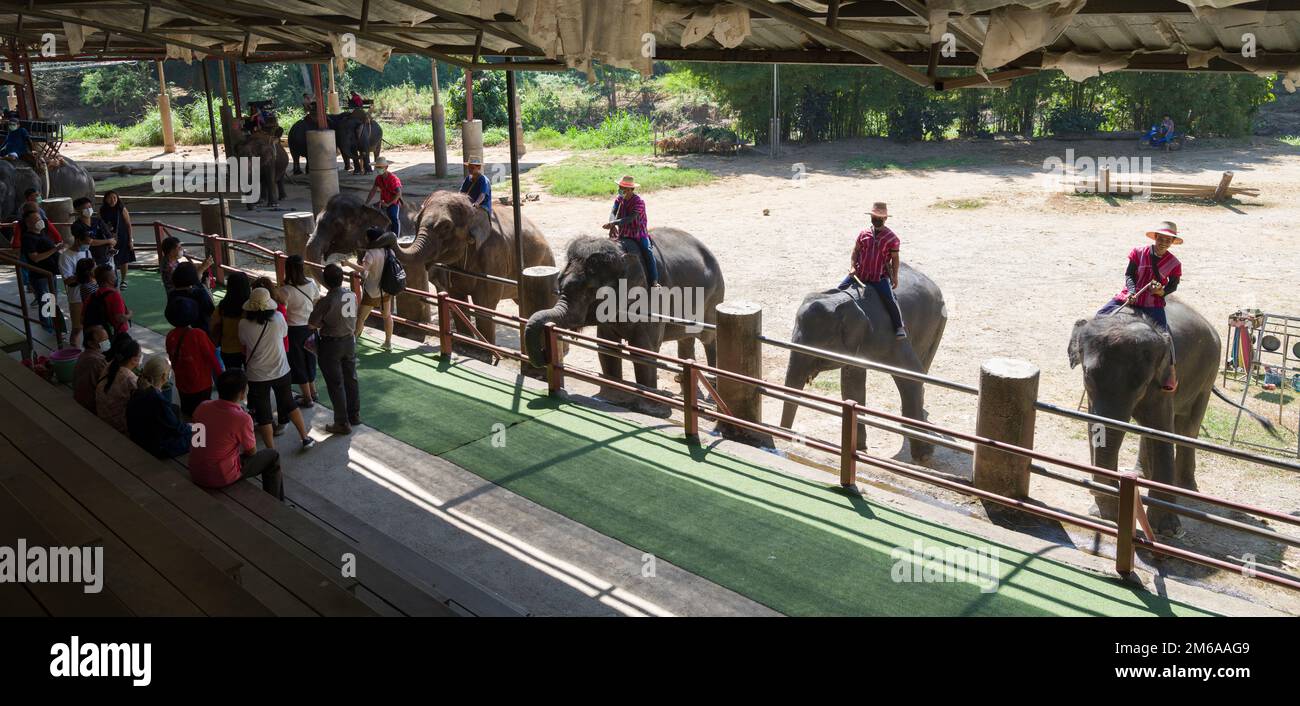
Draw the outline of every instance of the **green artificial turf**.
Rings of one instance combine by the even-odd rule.
[[[832,485],[790,476],[720,453],[686,445],[682,439],[579,406],[561,403],[508,382],[413,352],[383,352],[366,343],[360,353],[359,372],[364,422],[399,440],[457,464],[481,477],[639,550],[627,562],[640,567],[644,551],[788,615],[874,615],[897,616],[960,615],[1202,615],[1206,612],[1161,598],[1123,583],[988,541],[862,498],[845,495]],[[958,548],[997,553],[996,591],[985,592],[976,581],[895,582],[898,567],[906,565],[918,541],[924,551]],[[139,324],[164,332],[161,286],[155,273],[132,273],[127,298]]]

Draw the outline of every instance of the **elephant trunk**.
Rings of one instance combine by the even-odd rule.
[[[815,375],[815,359],[810,355],[797,351],[791,351],[784,383],[786,387],[802,391]],[[798,404],[785,400],[783,407],[781,425],[788,429],[792,427],[798,408]]]
[[[571,309],[566,298],[561,297],[554,308],[537,311],[529,319],[525,327],[525,346],[531,364],[536,367],[543,367],[546,363],[546,342],[543,337],[547,323],[553,323],[562,328],[573,328],[576,324],[573,320],[577,318],[570,313],[577,309]]]

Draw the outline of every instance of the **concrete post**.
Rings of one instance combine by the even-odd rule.
[[[526,320],[538,311],[553,307],[558,299],[558,282],[559,268],[552,266],[537,266],[524,269],[520,278],[519,297],[519,316]],[[531,377],[542,378],[545,374],[545,368],[534,368],[529,362],[521,362],[521,372]],[[521,328],[519,345],[522,353],[527,353]]]
[[[468,162],[470,158],[475,157],[482,159],[484,150],[483,141],[483,130],[482,121],[478,120],[463,121],[461,126],[463,162]]]
[[[43,200],[41,205],[50,221],[61,226],[71,223],[73,219],[72,197],[56,197]]]
[[[441,101],[437,70],[437,60],[432,62],[432,84],[434,103],[431,107],[431,116],[433,143],[435,154],[435,177],[444,179],[447,175],[447,148],[445,122],[445,111]]]
[[[308,212],[291,212],[285,214],[282,219],[284,235],[284,251],[289,255],[304,255],[306,245],[314,229],[315,223],[315,215]]]
[[[339,192],[338,174],[336,164],[336,146],[334,130],[316,130],[307,132],[308,166],[313,213],[319,214],[331,197]]]
[[[341,112],[338,92],[335,85],[335,65],[333,59],[329,63],[329,91],[327,101],[327,106],[330,113],[335,114]]]
[[[717,363],[719,368],[757,379],[762,379],[762,365],[761,344],[758,339],[762,331],[762,309],[758,304],[741,301],[721,302],[717,307]],[[720,377],[715,388],[733,416],[754,423],[762,423],[761,395],[753,385]],[[774,446],[770,435],[740,428],[730,424],[719,423],[716,428],[724,437],[762,446]]]
[[[217,199],[208,199],[199,202],[201,223],[200,230],[206,235],[214,235],[224,237],[230,237],[233,232],[229,218],[229,201],[224,201]],[[216,261],[225,266],[234,267],[233,250],[228,244],[222,242],[219,254],[215,254]],[[225,272],[218,268],[213,273],[218,284],[224,284]],[[208,254],[212,254],[212,248],[206,248]]]
[[[994,358],[984,363],[981,368],[976,435],[1026,448],[1034,448],[1035,406],[1040,372],[1038,367],[1026,361],[1008,358]],[[976,488],[1015,498],[1029,497],[1030,475],[1028,457],[977,445],[974,456],[974,484]]]
[[[174,153],[176,149],[172,124],[170,105],[162,60],[156,60],[160,90],[157,98],[159,107],[165,153]]]

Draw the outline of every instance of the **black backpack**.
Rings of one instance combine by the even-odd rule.
[[[394,296],[403,293],[406,287],[407,277],[405,271],[396,254],[392,249],[386,249],[384,263],[380,283],[380,288],[383,293]]]
[[[82,311],[82,327],[97,326],[103,326],[111,332],[113,328],[109,327],[107,308],[105,301],[106,293],[96,291],[84,303]]]

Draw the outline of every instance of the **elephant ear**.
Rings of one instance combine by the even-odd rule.
[[[1076,367],[1082,362],[1082,331],[1088,322],[1088,319],[1080,319],[1075,322],[1068,346],[1068,357],[1071,369]]]

